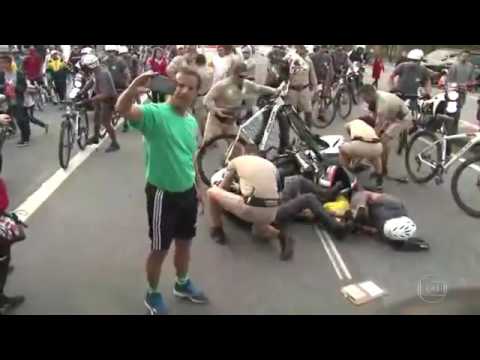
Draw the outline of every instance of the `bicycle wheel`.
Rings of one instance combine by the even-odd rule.
[[[62,168],[66,170],[68,166],[71,154],[73,143],[71,143],[72,135],[72,129],[70,123],[67,119],[61,123],[60,137],[59,146],[59,161]]]
[[[344,87],[340,88],[335,97],[335,103],[338,113],[341,117],[341,118],[345,120],[351,113],[352,109],[352,97],[350,92],[348,88],[347,87]]]
[[[236,138],[236,135],[221,135],[214,137],[201,146],[198,152],[196,160],[196,165],[198,173],[203,183],[210,187],[211,184],[210,179],[213,174],[220,169],[227,165],[225,162],[227,154],[231,148],[233,142]],[[240,138],[237,143],[236,148],[233,152],[230,160],[238,156],[245,154],[247,144],[244,139]]]
[[[336,107],[331,97],[332,96],[324,96],[316,103],[315,116],[313,116],[313,124],[316,128],[320,128],[322,129],[327,127],[331,125],[334,120],[336,116]]]
[[[80,114],[79,121],[79,127],[78,131],[79,131],[77,142],[78,145],[81,150],[85,149],[89,134],[89,121],[88,117],[87,112],[82,113],[84,114]]]
[[[405,165],[410,178],[417,183],[425,183],[429,181],[437,174],[441,160],[441,147],[439,142],[433,145],[438,139],[436,135],[428,131],[424,130],[416,133],[408,143],[405,158]]]
[[[457,205],[467,214],[472,217],[480,218],[480,155],[477,155],[465,161],[459,166],[458,166],[453,175],[451,183],[451,191]]]

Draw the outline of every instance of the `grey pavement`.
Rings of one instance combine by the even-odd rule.
[[[341,241],[333,240],[352,276],[352,281],[339,280],[326,252],[311,225],[295,224],[296,252],[292,262],[279,261],[277,244],[253,242],[247,229],[226,220],[226,231],[231,242],[226,246],[218,245],[209,239],[207,215],[199,216],[197,236],[194,240],[191,273],[192,279],[203,288],[212,301],[209,305],[194,305],[174,299],[172,292],[174,273],[171,253],[166,261],[160,284],[172,314],[354,314],[391,313],[402,303],[426,305],[416,296],[419,282],[430,274],[448,284],[448,289],[478,286],[480,277],[480,246],[478,242],[478,220],[468,217],[456,206],[450,194],[450,174],[440,186],[430,183],[425,185],[386,183],[385,190],[402,198],[420,226],[420,235],[431,243],[431,251],[424,253],[400,253],[373,239],[355,235]],[[15,270],[10,277],[6,289],[9,294],[21,293],[27,296],[27,302],[16,310],[17,314],[145,314],[143,298],[146,287],[144,263],[149,246],[147,236],[142,141],[138,133],[133,131],[118,135],[122,149],[117,153],[104,154],[105,144],[80,166],[29,219],[28,239],[13,248],[13,262]],[[42,129],[32,127],[34,133],[30,148],[17,149],[11,140],[4,148],[5,167],[3,175],[8,184],[13,209],[58,169],[57,150],[60,112],[51,109],[38,116],[51,124],[51,132],[45,136]],[[387,291],[389,295],[370,304],[357,307],[346,301],[340,293],[341,286],[370,279]],[[321,134],[343,134],[344,121],[338,119]],[[403,159],[393,155],[392,173],[405,174]],[[350,120],[361,112],[356,106]],[[439,305],[427,305],[430,309],[439,309]],[[264,76],[261,69],[256,77]]]

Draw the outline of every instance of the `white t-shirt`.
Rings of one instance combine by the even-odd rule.
[[[232,65],[232,58],[231,56],[227,56],[221,57],[217,55],[215,55],[212,60],[214,72],[213,80],[213,84],[217,83],[219,81],[224,79],[228,76],[228,72],[229,70]]]

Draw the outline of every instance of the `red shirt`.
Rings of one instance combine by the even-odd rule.
[[[166,71],[168,63],[165,57],[160,58],[162,59],[152,58],[148,59],[148,64],[153,71],[165,76],[167,76],[167,72]]]
[[[43,62],[40,56],[35,52],[30,52],[30,54],[24,59],[23,66],[24,71],[26,76],[28,80],[34,80],[40,78],[42,74],[42,70]]]
[[[375,59],[373,65],[372,73],[372,77],[375,79],[379,79],[381,74],[384,70],[384,66],[382,58],[378,57],[376,58]]]
[[[0,213],[2,213],[6,211],[9,205],[9,199],[7,190],[6,185],[3,180],[4,179],[0,178]]]

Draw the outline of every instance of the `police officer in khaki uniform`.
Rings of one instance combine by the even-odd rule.
[[[223,134],[236,134],[237,130],[236,119],[245,99],[255,95],[276,95],[279,91],[277,89],[257,84],[254,82],[247,80],[248,75],[246,63],[241,63],[235,65],[232,75],[225,79],[220,81],[213,86],[207,94],[203,102],[209,111],[204,136],[204,142],[216,136]]]
[[[206,57],[202,54],[198,54],[196,59],[194,68],[200,76],[201,80],[201,86],[199,90],[198,95],[193,106],[193,112],[197,120],[202,136],[204,136],[205,125],[207,116],[207,109],[204,103],[204,99],[206,95],[212,86],[213,82],[213,69],[207,65]]]
[[[314,66],[311,60],[307,55],[307,51],[305,45],[296,45],[296,53],[287,54],[287,60],[289,64],[289,80],[290,82],[289,91],[287,95],[287,103],[296,107],[299,112],[304,112],[306,124],[310,128],[312,124],[312,95],[317,86],[317,79]]]
[[[167,73],[170,78],[174,80],[176,74],[182,67],[186,67],[193,66],[195,63],[196,58],[198,54],[196,45],[185,45],[185,54],[176,56],[170,63],[167,68]]]

